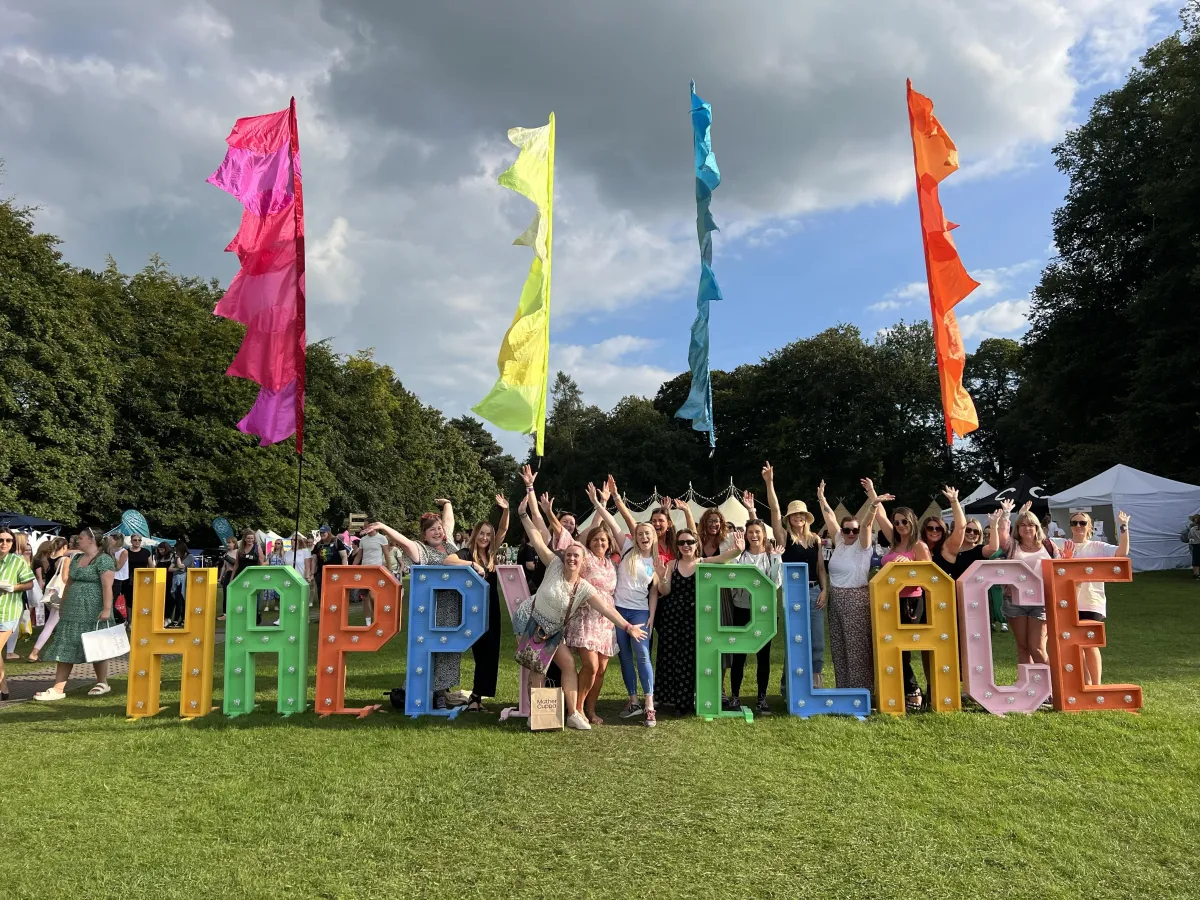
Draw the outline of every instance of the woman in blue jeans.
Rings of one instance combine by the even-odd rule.
[[[665,577],[665,568],[658,555],[658,537],[650,523],[638,523],[631,538],[627,535],[623,541],[621,562],[617,566],[617,577],[614,599],[616,610],[627,622],[645,627],[645,638],[636,640],[620,630],[616,633],[622,675],[628,695],[628,702],[619,715],[623,718],[630,718],[644,713],[646,727],[656,727],[656,714],[654,703],[654,675],[651,662],[649,639],[657,606],[659,579]],[[623,532],[610,512],[596,503],[597,512],[616,535]],[[639,703],[637,690],[640,677],[646,705]],[[607,483],[611,495],[618,496],[616,486],[611,477]]]
[[[782,548],[782,563],[806,563],[808,567],[810,609],[810,643],[812,656],[811,669],[814,688],[822,688],[825,644],[825,616],[828,582],[820,538],[810,530],[814,519],[803,500],[790,501],[784,520],[773,482],[773,468],[768,460],[762,470],[771,516],[772,531],[777,548]],[[786,690],[786,668],[780,690]]]

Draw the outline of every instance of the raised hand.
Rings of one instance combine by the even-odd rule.
[[[671,497],[667,496],[663,496],[660,501],[659,508],[666,510],[669,510],[673,508],[673,501]]]
[[[553,508],[554,499],[547,492],[543,492],[540,498],[539,504],[543,512],[549,513]]]
[[[1004,514],[1004,510],[998,507],[989,514],[989,522],[994,526]]]
[[[820,503],[825,504],[825,482],[822,478],[817,488],[816,494]]]
[[[733,540],[733,545],[739,552],[743,552],[745,549],[745,539],[744,532],[735,532]]]
[[[495,495],[495,499],[497,506],[503,510],[509,509],[509,502],[503,495],[499,493]]]
[[[886,494],[879,495],[877,494],[875,499],[882,503],[887,502],[891,502],[896,499],[895,495],[890,493],[884,493]]]
[[[1000,505],[1004,513],[1010,515],[1016,503],[1010,499],[1003,499]]]
[[[874,500],[879,499],[874,486],[872,479],[868,478],[860,478],[860,483],[867,495],[868,499]]]
[[[764,483],[768,485],[772,484],[774,475],[773,467],[768,460],[762,468],[762,475]]]
[[[1019,511],[1019,515],[1022,515],[1031,510],[1032,504],[1032,499],[1025,502],[1021,507]]]
[[[594,483],[589,482],[586,487],[586,491],[587,495],[594,506],[600,506],[597,490]]]
[[[436,498],[434,501],[435,505],[440,509],[451,503],[450,500],[445,498]]]
[[[1123,527],[1128,526],[1131,516],[1122,510],[1119,510],[1117,516],[1118,524]]]
[[[537,475],[527,463],[520,469],[520,475],[527,488],[531,488],[536,480]]]
[[[756,516],[755,505],[755,498],[753,492],[747,490],[743,491],[742,500],[743,505],[748,509],[753,516]]]
[[[658,580],[659,584],[661,584],[665,581],[667,573],[667,567],[660,556],[656,556],[655,561],[653,566],[655,575]]]
[[[602,488],[599,495],[602,507],[606,508],[611,495],[611,494],[607,481]]]
[[[619,497],[619,491],[614,477],[610,474],[609,474],[606,481],[605,486],[612,497]]]
[[[955,502],[959,499],[959,493],[958,489],[951,486],[945,486],[942,490],[943,495],[953,504]]]
[[[673,501],[674,508],[682,511],[688,509],[688,505],[687,502],[679,498],[675,498]]]

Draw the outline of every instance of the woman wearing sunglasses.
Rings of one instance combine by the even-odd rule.
[[[1011,600],[1012,590],[1006,587],[1003,611],[1017,644],[1018,663],[1048,663],[1046,613],[1044,605],[1033,606],[1016,604]],[[1060,554],[1058,548],[1047,538],[1039,520],[1030,510],[1031,502],[1026,502],[1016,516],[1014,533],[1007,549],[1007,558],[1029,560],[1037,567],[1040,560],[1058,558]]]
[[[837,686],[873,689],[873,661],[869,590],[868,585],[872,554],[873,510],[882,500],[870,498],[856,516],[845,516],[839,524],[833,510],[826,501],[823,480],[817,488],[817,498],[828,534],[835,536],[835,546],[827,564],[828,592],[828,622],[831,654]],[[860,522],[867,522],[866,528],[860,527]]]
[[[15,533],[4,527],[0,532],[0,648],[5,645],[11,634],[16,633],[22,614],[22,592],[32,589],[35,575],[30,565],[21,554],[15,551],[16,542]],[[0,654],[0,700],[8,700],[8,693],[3,658]]]
[[[1064,544],[1064,555],[1070,558],[1109,558],[1115,556],[1128,557],[1130,548],[1129,515],[1119,510],[1117,514],[1119,541],[1117,546],[1093,539],[1093,525],[1091,516],[1085,512],[1072,513],[1070,520],[1071,538]],[[1077,589],[1077,600],[1080,620],[1106,621],[1106,601],[1105,586],[1103,582],[1081,582]],[[1085,684],[1101,685],[1102,665],[1099,647],[1086,647],[1083,651],[1085,670]]]
[[[916,513],[909,507],[897,507],[889,519],[881,503],[874,507],[875,521],[889,544],[889,552],[882,557],[882,564],[886,565],[893,561],[926,561],[932,558],[928,546],[918,538]],[[907,624],[919,624],[925,617],[924,593],[920,587],[908,587],[900,590],[900,622]],[[902,671],[908,712],[922,709],[924,699],[912,667],[912,651],[904,651],[902,655]],[[892,495],[877,495],[871,479],[861,479],[870,500],[885,500]],[[929,657],[922,652],[922,660],[927,685],[929,681]]]

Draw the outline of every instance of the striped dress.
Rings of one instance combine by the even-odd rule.
[[[0,583],[15,586],[33,580],[33,572],[28,562],[20,554],[9,552],[0,561]],[[0,592],[0,630],[10,630],[2,627],[20,620],[23,607],[23,593],[19,591]]]

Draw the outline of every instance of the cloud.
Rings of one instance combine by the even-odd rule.
[[[1012,336],[1024,331],[1028,326],[1028,317],[1030,310],[1030,302],[1025,299],[1001,301],[977,312],[959,316],[958,320],[963,340],[983,339],[991,337]]]
[[[893,310],[901,308],[908,304],[892,300],[884,300],[871,305],[867,307],[867,311],[882,311]]]
[[[203,182],[224,155],[222,140],[237,117],[280,109],[294,93],[299,108],[310,253],[310,331],[345,352],[370,345],[422,399],[456,416],[482,397],[494,380],[496,349],[513,313],[530,260],[529,249],[510,245],[531,218],[531,205],[494,182],[516,154],[503,136],[511,125],[539,125],[555,109],[558,128],[554,277],[555,357],[576,365],[592,402],[608,403],[631,391],[646,393],[679,370],[643,360],[649,348],[606,343],[602,317],[612,311],[694,290],[696,253],[688,78],[714,107],[714,147],[726,178],[714,200],[722,253],[760,252],[820,211],[905,198],[912,190],[911,151],[903,107],[904,77],[931,95],[963,154],[964,171],[992,174],[1057,140],[1074,115],[1080,82],[1127,66],[1172,0],[1023,0],[986,4],[920,0],[874,7],[870,17],[837,0],[747,6],[703,0],[690,4],[548,0],[474,5],[468,17],[452,5],[381,0],[191,0],[185,5],[146,0],[20,4],[0,0],[0,112],[5,122],[6,191],[40,208],[38,226],[62,235],[69,260],[95,267],[110,253],[128,270],[158,252],[179,272],[230,279],[237,263],[221,251],[239,223],[236,202]],[[558,337],[586,319],[596,341],[559,346]],[[926,289],[914,283],[880,302],[915,301]]]
[[[584,393],[586,402],[608,409],[623,397],[632,395],[652,397],[664,381],[676,376],[678,372],[648,363],[631,361],[628,357],[642,355],[658,347],[658,341],[630,335],[617,335],[591,345],[556,345],[551,350],[551,371],[561,370],[573,376]]]

